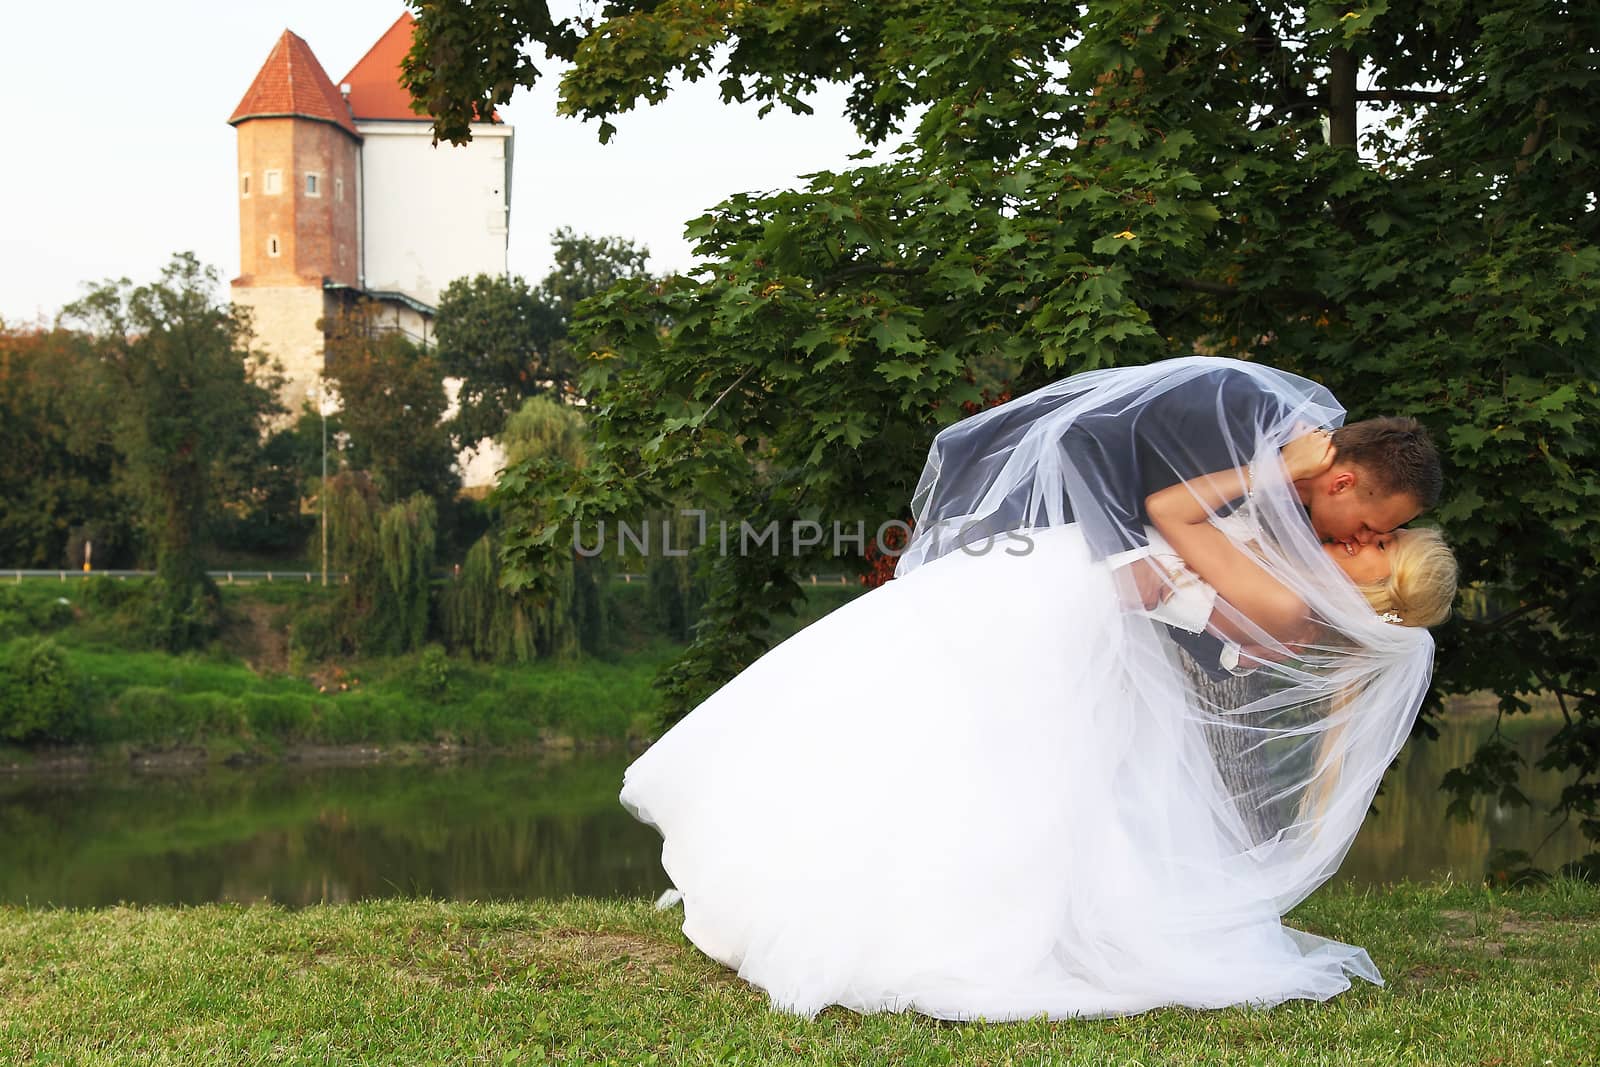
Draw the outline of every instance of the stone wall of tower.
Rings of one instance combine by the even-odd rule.
[[[359,283],[358,207],[358,142],[345,131],[328,122],[302,118],[248,118],[237,127],[241,271],[233,287],[313,285],[320,289],[324,278],[349,286]]]
[[[281,365],[285,381],[279,396],[292,421],[306,401],[307,391],[319,387],[325,363],[325,336],[318,323],[336,312],[337,301],[321,288],[303,285],[243,287],[236,285],[231,292],[234,306],[250,309],[256,349],[265,351]]]

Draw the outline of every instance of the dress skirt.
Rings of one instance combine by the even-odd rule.
[[[1076,526],[1030,530],[1030,542],[998,540],[984,556],[955,551],[851,601],[771,649],[675,725],[627,769],[620,799],[627,810],[662,833],[662,865],[683,899],[685,934],[697,947],[767,994],[774,1009],[810,1016],[834,1004],[862,1013],[913,1010],[937,1018],[1006,1020],[1131,1014],[1159,1006],[1273,1005],[1289,998],[1326,999],[1349,987],[1351,974],[1382,983],[1365,950],[1287,928],[1258,879],[1198,725],[1185,712],[1186,690],[1175,650],[1159,650],[1158,628],[1122,610],[1109,570],[1092,559]]]

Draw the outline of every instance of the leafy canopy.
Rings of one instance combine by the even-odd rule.
[[[536,288],[520,277],[482,275],[454,280],[443,292],[435,327],[436,352],[445,374],[462,379],[453,431],[458,446],[466,447],[486,436],[497,435],[526,398],[545,395],[567,402],[576,391],[578,361],[567,335],[577,305],[625,278],[644,277],[648,251],[623,238],[582,236],[563,226],[552,235],[555,267]]]
[[[256,460],[267,421],[282,411],[273,398],[281,382],[264,355],[250,347],[249,319],[230,305],[216,301],[219,276],[189,253],[180,253],[164,268],[157,282],[136,286],[126,278],[90,286],[84,297],[63,310],[62,319],[81,324],[117,396],[113,435],[142,531],[156,558],[155,638],[163,646],[179,651],[203,643],[215,629],[219,611],[215,587],[206,574],[203,556],[205,526],[227,486],[238,485]]]
[[[386,325],[378,305],[363,303],[339,313],[323,325],[328,338],[326,375],[336,389],[340,400],[340,428],[349,435],[349,465],[370,473],[385,503],[396,504],[419,492],[437,501],[450,501],[460,484],[449,436],[442,422],[447,403],[442,370],[433,353],[403,333]]]
[[[801,191],[733,196],[689,224],[700,265],[688,276],[619,284],[585,305],[586,385],[596,391],[593,461],[581,471],[533,462],[512,470],[502,488],[521,525],[506,541],[508,578],[534,587],[570,549],[571,523],[687,499],[750,519],[902,515],[931,436],[999,381],[1016,391],[1087,368],[1201,352],[1258,359],[1324,381],[1355,415],[1412,414],[1428,425],[1448,455],[1448,499],[1435,515],[1459,553],[1478,606],[1440,630],[1436,694],[1495,689],[1507,714],[1527,710],[1530,693],[1557,695],[1567,720],[1541,762],[1576,774],[1561,803],[1600,842],[1600,611],[1597,340],[1600,276],[1594,184],[1600,6],[1552,0],[1428,0],[1422,4],[1121,0],[1074,4],[981,0],[965,4],[812,0],[604,3],[561,19],[533,0],[416,0],[420,21],[406,76],[447,140],[469,136],[468,120],[544,75],[537,53],[562,62],[561,113],[599,121],[665,96],[675,78],[715,77],[724,98],[807,110],[807,93],[824,82],[848,87],[847,113],[865,140],[899,143],[889,161],[812,175]],[[761,622],[793,602],[805,557],[715,559],[707,620],[668,680],[678,714],[759,654]],[[1498,734],[1452,782],[1462,807],[1479,791],[1517,802],[1516,759]]]

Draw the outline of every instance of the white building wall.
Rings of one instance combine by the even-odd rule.
[[[363,287],[369,291],[400,291],[430,306],[437,306],[441,291],[455,278],[482,273],[505,275],[509,217],[512,128],[502,124],[473,124],[473,140],[465,146],[433,145],[431,124],[424,122],[373,121],[356,123],[363,138],[361,168],[361,228],[363,251]]]

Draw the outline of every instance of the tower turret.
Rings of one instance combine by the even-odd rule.
[[[323,369],[323,335],[315,324],[329,311],[326,283],[347,287],[359,285],[359,156],[361,139],[347,105],[303,39],[285,29],[228,122],[237,130],[241,273],[232,282],[233,302],[253,308],[259,340],[283,363],[289,382],[284,396],[293,411],[299,407],[307,387],[316,383]]]

